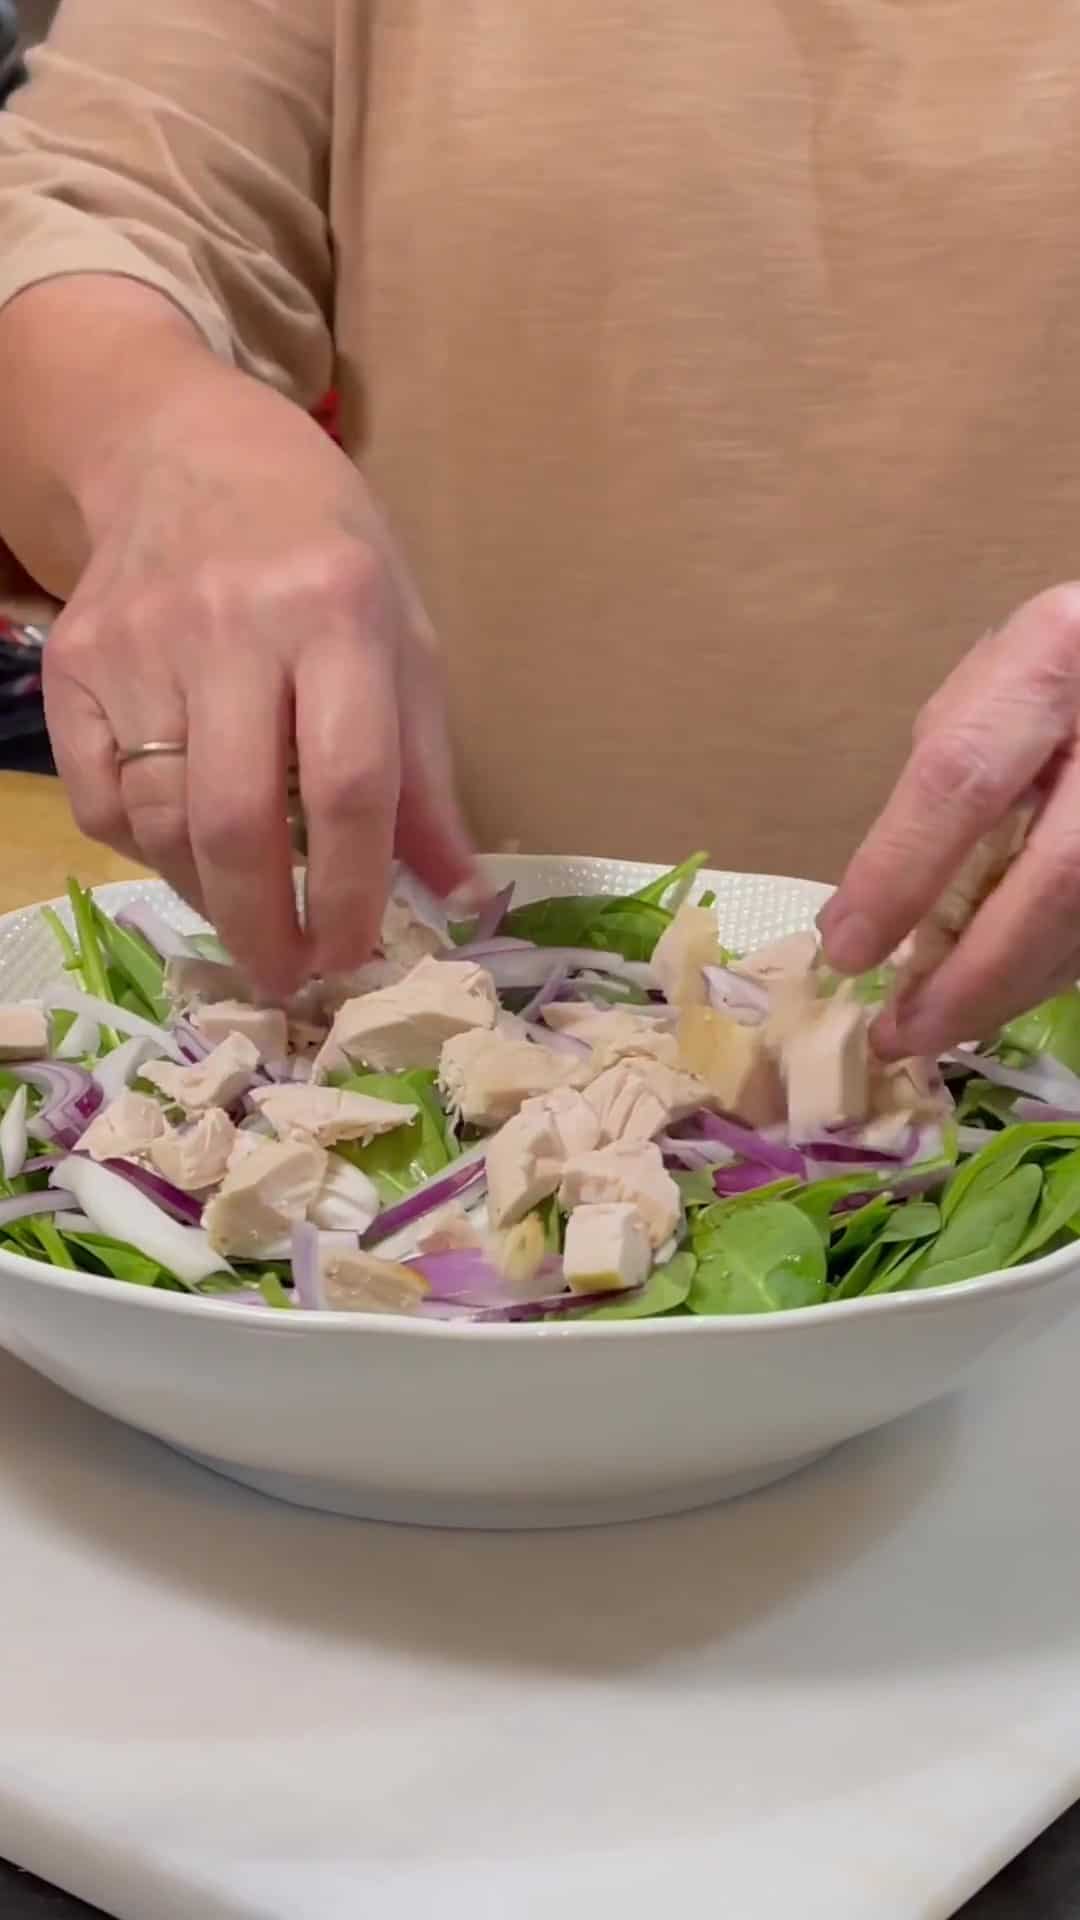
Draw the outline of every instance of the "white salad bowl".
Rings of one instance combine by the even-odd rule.
[[[326,1312],[272,1313],[67,1272],[0,1250],[0,1343],[66,1390],[236,1481],[285,1500],[353,1516],[439,1526],[522,1528],[603,1523],[673,1513],[750,1491],[786,1476],[845,1441],[932,1402],[955,1386],[993,1348],[1031,1336],[1080,1301],[1080,1243],[1027,1265],[939,1290],[875,1297],[759,1316],[558,1324],[448,1324]],[[811,923],[828,890],[809,882],[705,872],[698,885],[716,890],[721,934],[743,949]],[[656,876],[657,868],[593,860],[502,858],[488,862],[496,882],[516,881],[519,899],[582,891],[625,892]],[[35,908],[0,918],[0,1000],[32,996],[57,974],[55,949]],[[197,923],[160,882],[105,886],[97,897],[113,913],[140,896],[183,931]]]

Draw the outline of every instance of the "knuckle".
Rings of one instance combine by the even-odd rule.
[[[380,760],[350,767],[339,767],[317,780],[308,800],[310,810],[325,823],[333,825],[390,811],[396,801],[396,773],[389,761]]]
[[[913,759],[913,772],[921,799],[930,807],[961,803],[973,813],[981,813],[1007,801],[1007,790],[986,743],[977,733],[959,728],[943,728],[925,733]]]
[[[1080,827],[1064,832],[1059,832],[1042,849],[1046,897],[1056,917],[1060,917],[1063,909],[1067,914],[1080,909]]]
[[[329,543],[309,558],[308,567],[314,576],[310,583],[329,603],[351,610],[366,610],[380,607],[386,596],[386,574],[382,559],[373,546],[355,538]]]
[[[256,809],[232,801],[220,804],[194,826],[193,835],[198,848],[213,865],[227,869],[243,868],[258,859],[268,840],[267,822]]]

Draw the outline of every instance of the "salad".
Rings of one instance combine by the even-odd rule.
[[[1006,1027],[991,1046],[885,1066],[872,1054],[868,1031],[893,972],[848,982],[830,974],[809,931],[738,956],[722,948],[710,895],[697,898],[700,855],[629,896],[575,896],[517,905],[509,887],[470,925],[456,925],[399,870],[374,958],[351,977],[313,981],[289,1006],[262,1006],[212,935],[180,936],[143,903],[111,917],[73,880],[68,920],[42,908],[57,943],[57,981],[36,1001],[0,1006],[0,1247],[60,1268],[272,1312],[335,1310],[476,1323],[759,1313],[947,1285],[1032,1259],[1080,1237],[1080,991],[1069,991]]]

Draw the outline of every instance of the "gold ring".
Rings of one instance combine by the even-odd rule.
[[[158,757],[184,757],[188,751],[185,743],[165,741],[148,741],[125,749],[117,748],[117,763],[120,770],[139,760]]]

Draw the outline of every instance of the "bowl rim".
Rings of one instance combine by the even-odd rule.
[[[140,1286],[108,1276],[69,1270],[0,1248],[0,1270],[53,1290],[103,1302],[245,1326],[254,1333],[294,1337],[331,1330],[358,1338],[401,1338],[478,1343],[645,1339],[736,1338],[800,1328],[809,1333],[853,1320],[946,1311],[950,1303],[1039,1290],[1080,1266],[1080,1240],[1038,1260],[939,1288],[858,1298],[759,1314],[702,1316],[674,1315],[618,1321],[559,1320],[500,1323],[447,1322],[400,1315],[356,1314],[328,1309],[294,1312],[256,1309],[221,1298]],[[558,864],[575,865],[620,864],[655,877],[668,870],[662,863],[614,859],[594,855],[505,853],[480,856],[484,867],[530,873]],[[763,880],[820,892],[829,890],[823,882],[791,876],[763,874],[743,875],[732,869],[703,869],[697,880],[701,887],[732,878]],[[165,881],[151,875],[101,883],[93,892],[106,900],[129,895],[134,885],[175,900]],[[0,915],[0,933],[49,905],[66,918],[69,903],[63,898],[26,903]],[[179,903],[194,926],[206,925],[185,905]]]

